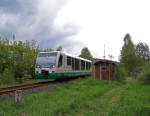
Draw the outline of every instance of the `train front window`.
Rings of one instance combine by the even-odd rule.
[[[52,68],[56,66],[57,52],[53,52],[51,53],[39,53],[38,57],[37,58],[36,65],[43,68]]]

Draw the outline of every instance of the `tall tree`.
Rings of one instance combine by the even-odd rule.
[[[132,42],[130,34],[126,34],[124,38],[124,44],[121,51],[121,55],[120,62],[124,64],[125,67],[128,72],[129,75],[132,76],[137,72],[138,63],[138,59],[136,54],[136,50],[133,42]]]
[[[149,46],[145,43],[139,42],[136,46],[136,51],[138,56],[144,60],[149,60],[150,58],[150,53]]]
[[[59,47],[55,50],[58,51],[62,51],[63,47],[62,49],[62,46],[57,46]]]
[[[84,47],[81,51],[81,54],[78,56],[84,58],[91,60],[93,59],[93,56],[92,56],[90,51],[89,51],[88,47]]]

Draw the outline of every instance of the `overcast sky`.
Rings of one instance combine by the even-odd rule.
[[[78,55],[83,47],[87,46],[91,51],[93,56],[101,59],[104,54],[104,43],[106,46],[106,57],[109,54],[113,55],[117,61],[123,44],[123,39],[126,33],[130,33],[131,36],[134,43],[145,42],[150,45],[150,0],[0,0],[0,36],[10,38],[12,38],[12,34],[15,34],[17,40],[30,40],[35,39],[38,43],[41,48],[55,48],[60,45],[63,45],[64,51]]]

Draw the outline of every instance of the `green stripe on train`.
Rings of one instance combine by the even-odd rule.
[[[36,79],[59,79],[68,77],[79,76],[89,75],[92,73],[90,72],[64,72],[66,73],[62,72],[64,73],[49,73],[48,75],[44,75],[40,73],[36,73],[35,75]]]

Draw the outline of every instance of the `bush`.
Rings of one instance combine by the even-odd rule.
[[[120,64],[118,64],[116,71],[116,77],[117,81],[124,82],[125,81],[127,76],[127,72],[125,68],[124,69],[124,65]]]
[[[20,82],[24,81],[24,77],[25,79],[32,78],[28,76],[34,76],[34,71],[36,58],[38,50],[38,46],[36,45],[36,41],[32,40],[33,41],[28,41],[22,42],[24,41],[19,41],[13,40],[13,41],[12,45],[9,44],[9,40],[7,39],[0,38],[0,79],[1,83],[7,82],[9,78],[11,80],[8,82],[11,82],[13,78],[11,76],[15,77],[15,80],[19,82]],[[3,78],[3,77],[7,77],[8,78]],[[7,69],[7,71],[4,70]]]
[[[15,82],[14,74],[12,73],[13,72],[7,69],[3,70],[5,71],[0,75],[0,84],[10,84]]]
[[[143,66],[138,77],[138,80],[143,83],[146,84],[150,84],[150,66],[148,65],[144,65],[146,66]]]

